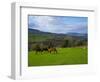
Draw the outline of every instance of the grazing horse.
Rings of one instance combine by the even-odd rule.
[[[41,48],[39,47],[35,49],[37,55],[38,51],[39,52],[42,54],[43,51],[48,51],[48,48]]]
[[[44,47],[46,48],[42,48],[43,51],[48,51],[48,48]]]
[[[57,49],[55,48],[48,48],[48,52],[52,53],[51,52],[57,53]]]
[[[43,50],[40,48],[36,48],[35,50],[37,55],[38,51],[39,52],[42,54]]]

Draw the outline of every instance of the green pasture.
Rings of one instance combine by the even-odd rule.
[[[57,53],[51,52],[53,53],[45,52],[45,51],[41,54],[42,53],[37,53],[36,55],[35,51],[29,51],[28,54],[28,66],[42,66],[57,65],[65,65],[80,64],[87,64],[88,63],[88,59],[87,48],[83,47],[78,47],[74,48],[57,48],[58,53],[57,51]]]

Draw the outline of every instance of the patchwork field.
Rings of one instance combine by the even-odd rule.
[[[81,47],[75,47],[77,48],[73,47],[75,48],[57,48],[57,53],[51,52],[53,53],[46,52],[46,51],[41,54],[40,52],[36,54],[35,51],[29,51],[28,56],[28,65],[29,67],[34,66],[43,66],[58,65],[65,65],[80,64],[87,64],[88,62],[88,57],[87,48]]]

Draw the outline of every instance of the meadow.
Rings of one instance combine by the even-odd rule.
[[[69,48],[57,48],[57,53],[51,52],[53,53],[50,53],[46,51],[42,52],[42,55],[39,51],[36,55],[35,51],[29,51],[28,54],[28,65],[29,67],[34,66],[44,66],[59,65],[69,65],[84,64],[88,64],[88,55],[87,48],[85,47],[71,47]]]

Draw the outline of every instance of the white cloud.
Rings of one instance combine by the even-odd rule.
[[[79,29],[84,29],[82,28],[86,27],[79,24],[74,25],[76,24],[72,25],[68,24],[62,24],[60,20],[59,22],[55,17],[49,16],[31,16],[30,18],[30,22],[28,23],[33,23],[37,25],[32,27],[31,28],[46,32],[59,33],[65,33],[70,32],[74,32],[74,30]],[[57,22],[59,23],[54,23]]]

